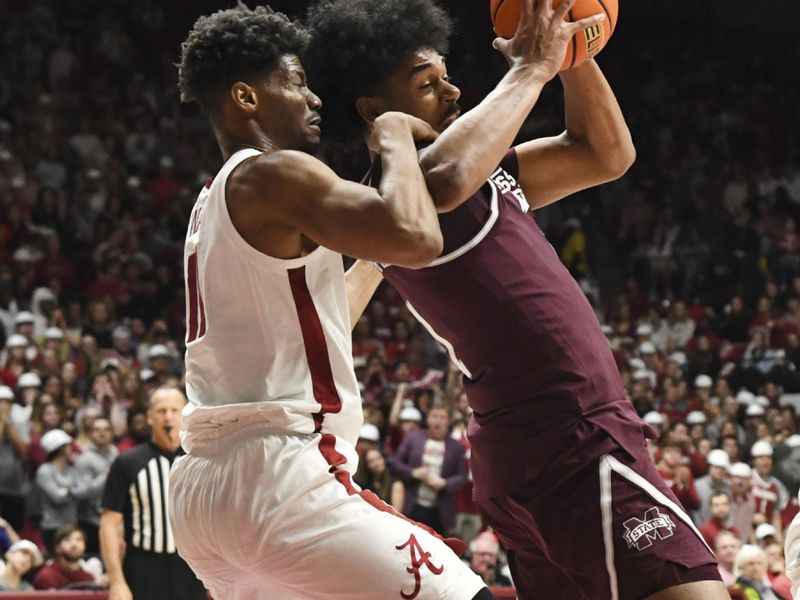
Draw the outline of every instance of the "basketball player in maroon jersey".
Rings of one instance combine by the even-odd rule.
[[[451,28],[450,17],[431,0],[322,0],[308,12],[313,42],[304,60],[338,122],[327,132],[344,139],[368,135],[374,119],[387,110],[402,110],[426,120],[442,134],[419,154],[437,208],[444,239],[443,254],[424,268],[413,270],[386,263],[378,266],[415,315],[448,350],[461,371],[474,414],[469,430],[475,491],[482,513],[504,544],[520,599],[584,598],[594,600],[720,600],[728,598],[711,551],[651,463],[645,447],[645,427],[626,398],[613,356],[587,299],[563,265],[529,212],[578,191],[620,177],[634,160],[634,144],[614,95],[594,60],[563,74],[567,130],[561,136],[533,140],[509,149],[544,86],[560,69],[573,29],[562,17],[575,2],[567,0],[554,11],[549,0],[522,0],[521,24],[514,38],[494,42],[509,62],[509,72],[478,106],[459,118],[459,91],[449,79],[444,57]],[[373,185],[382,180],[377,160],[369,176]]]

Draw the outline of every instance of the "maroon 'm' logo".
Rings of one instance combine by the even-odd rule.
[[[415,581],[415,586],[413,592],[406,594],[401,589],[400,593],[403,599],[408,600],[412,600],[418,596],[421,586],[421,578],[420,571],[423,566],[427,567],[434,575],[440,575],[443,571],[445,566],[437,567],[430,561],[431,554],[423,550],[412,533],[407,542],[400,546],[396,546],[396,549],[402,550],[408,547],[410,550],[411,566],[407,568],[407,572],[414,575]]]

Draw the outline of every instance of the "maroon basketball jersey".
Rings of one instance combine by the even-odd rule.
[[[607,431],[624,446],[642,443],[642,425],[626,398],[611,350],[588,301],[531,215],[524,195],[516,180],[518,171],[516,153],[512,148],[492,176],[477,193],[451,213],[439,215],[444,241],[444,253],[426,268],[415,270],[382,264],[383,275],[406,300],[411,311],[447,349],[464,374],[465,389],[475,414],[468,433],[473,448],[471,460],[477,498],[484,498],[512,491],[554,459],[570,433],[581,419],[588,419]]]

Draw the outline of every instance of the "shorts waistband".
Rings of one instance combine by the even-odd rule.
[[[186,432],[183,441],[183,445],[186,452],[191,455],[212,455],[234,444],[257,435],[305,435],[304,433],[293,431],[265,420],[263,414],[253,414],[245,417],[241,417],[229,422],[217,424],[209,423],[198,428],[199,430]]]

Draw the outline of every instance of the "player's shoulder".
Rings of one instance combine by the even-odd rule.
[[[233,180],[240,185],[254,185],[261,187],[266,183],[278,181],[314,170],[324,165],[319,159],[304,152],[293,150],[276,150],[276,151],[260,154],[249,160],[242,163],[233,173]]]
[[[228,180],[227,193],[229,199],[253,201],[261,207],[265,200],[275,199],[281,205],[288,198],[307,196],[316,186],[328,184],[328,179],[335,176],[327,166],[315,157],[303,152],[291,150],[278,150],[268,153],[264,153],[244,162],[235,169]]]

